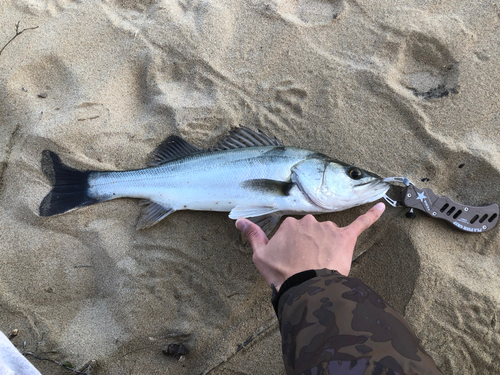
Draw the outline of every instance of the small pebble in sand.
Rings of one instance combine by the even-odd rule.
[[[18,329],[15,329],[11,331],[8,336],[8,339],[11,340],[18,335],[18,331],[19,333]]]

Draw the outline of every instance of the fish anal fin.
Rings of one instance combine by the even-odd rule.
[[[165,163],[172,160],[202,152],[202,150],[191,144],[179,136],[171,135],[164,141],[150,154],[149,159],[148,166],[157,166]]]
[[[249,220],[256,224],[260,226],[263,231],[265,232],[266,236],[270,237],[269,236],[279,222],[282,215],[280,212],[276,212],[269,215],[267,215],[256,217],[249,218]]]
[[[136,226],[137,230],[148,228],[154,225],[163,219],[167,216],[175,211],[172,207],[166,206],[153,201],[148,200],[144,199],[139,202],[140,205],[145,206],[141,209],[141,213]]]
[[[253,190],[268,194],[272,194],[282,196],[288,196],[291,189],[296,185],[292,182],[286,182],[274,180],[266,179],[252,179],[244,181],[240,184],[241,187],[246,189]]]
[[[234,219],[255,217],[267,215],[277,212],[279,208],[275,206],[258,206],[242,205],[238,205],[232,209],[229,214],[229,218]]]
[[[246,127],[241,126],[230,131],[228,136],[227,136],[216,145],[211,151],[219,151],[242,148],[253,147],[276,146],[283,146],[282,142],[275,138],[271,138],[261,131],[256,132]]]

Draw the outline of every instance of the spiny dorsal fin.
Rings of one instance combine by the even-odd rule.
[[[230,131],[228,136],[218,143],[211,151],[220,151],[232,149],[251,147],[274,146],[284,146],[281,142],[275,138],[272,138],[263,133],[260,129],[258,133],[246,127],[239,127]]]
[[[164,141],[151,153],[149,163],[148,161],[148,166],[157,166],[178,158],[188,156],[203,151],[186,141],[180,137],[173,135],[171,135]]]

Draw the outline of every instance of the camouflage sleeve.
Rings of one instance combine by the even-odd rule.
[[[423,349],[408,323],[376,293],[356,278],[346,277],[335,271],[324,269],[306,271],[296,275],[286,281],[273,301],[278,316],[282,338],[282,350],[287,374],[354,374],[358,375],[393,374],[441,374],[431,357]]]

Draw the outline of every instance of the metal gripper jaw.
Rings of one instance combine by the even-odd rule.
[[[395,183],[402,183],[407,186],[402,190],[400,201],[396,201],[386,196],[384,197],[389,203],[395,207],[401,206],[411,208],[410,213],[414,209],[420,210],[432,217],[447,221],[460,230],[473,233],[480,233],[492,229],[498,221],[499,215],[499,205],[493,204],[482,206],[469,206],[454,202],[451,198],[444,196],[438,196],[429,188],[421,189],[416,187],[408,178],[398,177],[384,178],[384,182]]]

